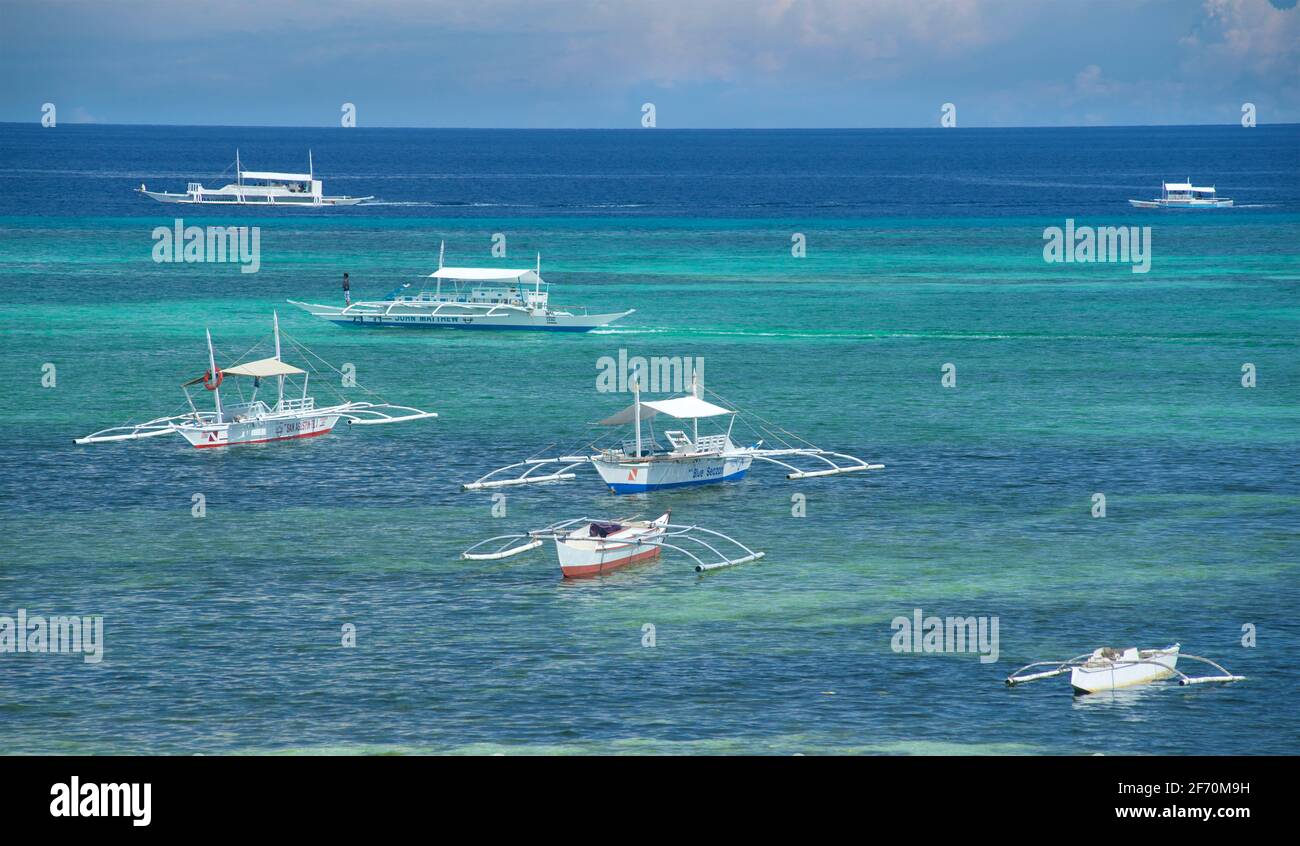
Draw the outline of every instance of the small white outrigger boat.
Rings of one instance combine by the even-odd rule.
[[[252,205],[317,208],[327,206],[349,206],[358,204],[374,197],[324,196],[323,181],[314,177],[314,164],[309,150],[309,173],[299,173],[244,171],[237,150],[235,163],[236,181],[219,188],[207,188],[198,182],[189,182],[185,193],[149,191],[143,183],[138,192],[159,202],[181,204]]]
[[[680,552],[692,560],[697,573],[756,561],[764,557],[764,552],[753,550],[730,537],[705,528],[670,523],[670,511],[653,520],[624,519],[612,520],[595,520],[583,517],[559,522],[538,530],[498,536],[481,541],[462,553],[462,558],[469,560],[500,560],[538,548],[548,539],[554,542],[563,578],[588,578],[658,558],[663,548]],[[694,544],[690,548],[680,545],[687,542]],[[487,546],[491,551],[480,551]]]
[[[1244,676],[1233,675],[1219,664],[1208,659],[1180,652],[1180,644],[1176,643],[1163,649],[1114,648],[1104,647],[1062,662],[1035,662],[1017,670],[1007,677],[1005,685],[1010,686],[1071,673],[1071,686],[1078,695],[1133,687],[1177,676],[1181,685],[1221,682],[1225,683],[1244,680]],[[1219,671],[1220,675],[1191,677],[1176,668],[1179,658],[1193,660],[1207,664]],[[1025,672],[1039,667],[1052,668],[1029,673]]]
[[[272,357],[238,363],[223,369],[217,369],[211,335],[207,333],[209,368],[204,374],[181,384],[190,410],[186,413],[105,429],[75,440],[77,445],[142,439],[178,433],[194,447],[202,449],[265,443],[320,436],[329,433],[342,418],[352,425],[377,425],[438,417],[436,413],[384,403],[342,401],[335,405],[317,406],[313,397],[307,395],[309,372],[282,361],[278,316],[274,316],[274,353]],[[246,377],[253,379],[251,396],[235,403],[222,402],[221,385],[227,376]],[[189,389],[199,383],[213,394],[214,411],[201,411],[195,405]],[[261,379],[276,378],[276,402],[272,405],[258,398]],[[302,376],[302,392],[300,397],[285,397],[286,377]],[[305,353],[311,353],[286,335],[287,339]]]
[[[1216,187],[1194,186],[1189,179],[1183,183],[1162,183],[1162,193],[1160,198],[1149,200],[1130,199],[1129,202],[1132,206],[1140,208],[1221,208],[1233,206],[1233,199],[1216,197]]]
[[[606,326],[634,312],[630,310],[590,315],[585,309],[557,308],[549,303],[549,285],[540,278],[540,254],[535,269],[444,267],[441,247],[438,269],[426,278],[434,280],[434,289],[406,293],[412,283],[404,283],[381,300],[358,301],[342,306],[288,301],[313,315],[343,326],[372,327],[487,329],[585,332]]]
[[[742,480],[754,460],[776,464],[788,470],[787,478],[793,480],[883,469],[884,464],[870,464],[857,457],[820,448],[751,414],[757,422],[746,421],[753,431],[782,445],[777,448],[765,448],[762,437],[747,447],[738,445],[732,438],[736,421],[743,412],[703,400],[704,390],[697,371],[690,395],[655,401],[642,401],[638,385],[632,384],[634,404],[594,425],[608,427],[632,426],[631,439],[616,436],[616,442],[603,447],[593,441],[587,454],[564,454],[554,457],[534,457],[496,469],[475,481],[461,485],[463,490],[470,491],[575,479],[574,469],[587,464],[593,466],[607,487],[616,494],[633,494],[666,489]],[[652,420],[658,416],[689,422],[692,434],[677,428],[662,431],[668,447],[657,443]],[[726,431],[700,435],[699,420],[726,416]],[[649,438],[643,436],[643,423],[649,423]],[[801,460],[812,469],[791,463]]]

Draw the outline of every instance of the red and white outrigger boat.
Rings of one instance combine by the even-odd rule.
[[[554,541],[563,578],[583,578],[596,576],[639,563],[658,559],[663,548],[680,552],[694,561],[696,573],[751,562],[765,557],[763,552],[753,550],[723,534],[697,526],[670,524],[670,511],[653,520],[622,519],[618,520],[598,520],[579,518],[560,522],[539,530],[498,536],[481,541],[461,554],[467,560],[500,560],[538,548],[547,540]],[[729,550],[734,546],[741,554],[725,554],[719,547]],[[476,551],[497,543],[495,551]],[[694,545],[690,548],[679,545],[688,541]]]
[[[354,425],[372,425],[401,422],[436,417],[436,413],[384,403],[342,401],[334,405],[317,406],[314,397],[307,395],[309,372],[282,361],[278,316],[274,316],[274,356],[217,369],[210,332],[207,336],[209,367],[204,374],[181,384],[190,410],[186,413],[106,429],[75,440],[76,444],[85,444],[144,439],[178,432],[195,448],[215,448],[309,438],[330,433],[341,418]],[[237,403],[223,402],[220,389],[226,377],[244,377],[253,379],[251,395]],[[212,393],[214,411],[200,411],[195,405],[189,389],[200,384]],[[257,397],[263,378],[275,378],[277,389],[274,406]],[[286,378],[302,376],[302,394],[297,397],[285,397]],[[291,339],[284,336],[305,354],[314,355]]]

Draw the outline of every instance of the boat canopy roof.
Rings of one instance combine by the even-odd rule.
[[[646,402],[641,404],[678,419],[687,419],[704,418],[733,413],[728,409],[705,401],[694,396],[689,395],[672,399]]]
[[[310,174],[275,172],[240,171],[242,179],[282,181],[303,182],[312,181],[313,176]]]
[[[226,368],[221,371],[226,375],[256,377],[265,377],[302,374],[306,372],[277,358],[265,358]],[[185,386],[196,384],[205,380],[202,375],[184,383]]]
[[[697,419],[735,413],[733,411],[689,395],[666,400],[642,402],[641,419],[649,419],[660,413],[679,419]],[[635,405],[630,405],[614,415],[598,422],[601,425],[624,425],[635,420]]]
[[[1189,182],[1184,183],[1164,183],[1165,190],[1180,191],[1191,191],[1215,193],[1215,187],[1195,186]]]
[[[428,278],[468,281],[516,282],[530,284],[534,284],[540,280],[535,271],[530,269],[506,269],[455,267],[443,267],[431,274]]]

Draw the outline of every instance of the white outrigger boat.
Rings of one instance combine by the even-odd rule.
[[[437,417],[437,413],[383,403],[342,401],[335,405],[319,406],[307,392],[309,372],[282,361],[278,316],[274,316],[274,353],[272,357],[238,363],[223,369],[217,369],[211,335],[207,333],[209,368],[204,374],[182,384],[189,412],[106,429],[75,440],[76,445],[142,439],[177,433],[196,448],[217,448],[315,437],[329,433],[342,418],[352,425],[373,425],[402,422]],[[253,378],[251,396],[236,403],[222,402],[221,385],[227,376]],[[196,407],[189,389],[199,383],[213,394],[214,411],[201,411]],[[261,379],[276,378],[276,399],[273,406],[258,398]],[[302,375],[302,394],[297,397],[285,397],[286,378]],[[286,335],[287,339],[305,353],[314,355]]]
[[[603,327],[631,314],[634,310],[591,315],[584,309],[573,311],[551,306],[549,298],[549,285],[540,278],[540,254],[535,269],[498,269],[443,266],[443,251],[440,247],[439,268],[426,278],[433,280],[434,289],[408,293],[411,283],[405,283],[381,300],[359,301],[343,306],[335,306],[288,301],[316,316],[343,326],[377,327],[543,330],[581,332]]]
[[[299,173],[244,171],[237,150],[235,163],[236,181],[219,188],[206,188],[199,182],[189,182],[185,193],[172,193],[147,190],[143,183],[137,191],[162,203],[230,205],[256,205],[315,208],[327,206],[349,206],[358,204],[374,197],[324,196],[322,181],[314,177],[314,164],[309,150],[309,173]]]
[[[1244,676],[1233,675],[1219,664],[1208,659],[1180,652],[1180,644],[1176,643],[1163,649],[1114,648],[1104,647],[1062,662],[1035,662],[1017,670],[1007,677],[1005,685],[1010,686],[1071,673],[1071,686],[1078,695],[1133,687],[1176,676],[1181,686],[1214,682],[1224,683],[1244,680]],[[1204,663],[1219,671],[1220,675],[1191,677],[1176,668],[1179,658]],[[1052,668],[1029,673],[1025,672],[1040,667]]]
[[[1129,202],[1132,206],[1140,208],[1221,208],[1233,206],[1233,199],[1216,197],[1216,187],[1194,186],[1189,179],[1183,183],[1162,183],[1162,193],[1160,198],[1149,200],[1130,199]]]
[[[756,422],[745,421],[753,431],[782,445],[777,448],[765,448],[763,437],[748,446],[739,446],[732,438],[736,421],[745,412],[715,404],[701,398],[704,391],[697,372],[693,379],[691,394],[659,401],[642,401],[637,384],[632,384],[634,404],[594,425],[608,427],[632,426],[631,439],[616,435],[616,442],[604,447],[594,442],[584,448],[588,454],[563,454],[553,457],[536,456],[496,469],[475,481],[461,485],[463,490],[470,491],[575,479],[574,469],[590,463],[612,493],[627,494],[741,480],[755,460],[776,464],[788,470],[787,478],[793,480],[883,469],[884,464],[870,464],[856,457],[820,448],[751,414]],[[652,420],[659,415],[691,423],[691,435],[683,429],[665,429],[662,434],[669,446],[657,443]],[[726,416],[726,431],[700,435],[699,420]],[[812,470],[789,462],[812,460]],[[649,436],[644,438],[642,424],[649,423]]]
[[[500,560],[538,548],[548,539],[554,542],[563,578],[588,578],[659,558],[663,548],[680,552],[692,560],[697,573],[756,561],[764,557],[764,552],[753,550],[726,535],[694,525],[670,524],[670,511],[653,520],[624,519],[612,520],[595,520],[584,517],[559,522],[538,530],[497,536],[479,542],[462,553],[462,558],[469,560]],[[478,551],[493,544],[496,548],[489,551]],[[691,541],[692,547],[681,546]]]

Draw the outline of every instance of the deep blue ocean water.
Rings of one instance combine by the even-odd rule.
[[[103,614],[105,658],[0,653],[0,753],[477,752],[1298,753],[1300,359],[1300,126],[848,131],[498,131],[58,126],[0,124],[0,386],[1,614]],[[599,359],[629,355],[703,357],[707,387],[821,445],[887,464],[883,472],[791,482],[775,468],[757,468],[743,483],[631,498],[606,494],[590,471],[571,483],[506,490],[506,517],[493,517],[491,494],[459,492],[459,484],[552,443],[579,445],[586,426],[628,401],[595,392]],[[171,438],[74,447],[73,436],[170,412],[184,400],[178,384],[206,368],[205,327],[228,360],[268,335],[273,308],[287,333],[391,401],[436,409],[438,420],[341,432],[295,444],[201,452]],[[448,264],[531,267],[538,251],[556,303],[638,311],[612,328],[587,335],[347,331],[316,320],[285,301],[337,302],[345,269],[357,296],[376,296],[434,270],[443,241]],[[677,518],[725,531],[768,553],[763,561],[700,578],[679,558],[591,582],[563,583],[550,552],[502,562],[462,562],[457,554],[479,538],[571,517],[658,513],[669,505]],[[1174,643],[1250,677],[1231,687],[1167,685],[1076,699],[1061,678],[1009,691],[1000,680],[1019,664],[1112,646]],[[248,169],[301,170],[310,147],[327,192],[377,197],[364,207],[310,211],[160,206],[131,191],[218,183],[237,146]],[[261,268],[152,262],[152,230],[180,216],[188,223],[261,227]],[[928,615],[997,616],[1000,657],[894,653],[890,620],[918,608]],[[1151,226],[1152,268],[1043,262],[1043,229],[1077,224]],[[1126,202],[1188,177],[1237,200],[1236,209],[1190,212],[1135,211]],[[490,256],[493,233],[506,235],[507,258]],[[356,648],[339,645],[345,622],[357,626]],[[957,387],[941,387],[942,365],[956,365]],[[190,516],[193,494],[206,497],[206,517]],[[807,516],[791,516],[793,494],[806,496]],[[1244,363],[1255,365],[1257,387],[1241,386]],[[1096,492],[1106,494],[1106,517],[1091,516]],[[790,255],[796,232],[807,241],[807,257]]]

